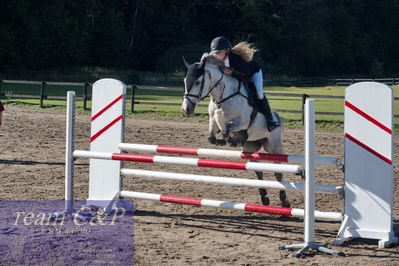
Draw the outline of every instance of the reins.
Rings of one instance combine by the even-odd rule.
[[[201,82],[201,86],[198,94],[197,95],[188,93],[185,93],[184,96],[191,104],[195,105],[195,103],[188,97],[193,97],[201,101],[209,95],[220,83],[224,77],[224,73],[222,72],[221,71],[222,74],[220,78],[213,86],[209,88],[208,92],[205,96],[201,97],[204,89],[205,81],[205,73],[202,77]],[[236,92],[230,95],[225,98],[223,98],[219,101],[214,101],[216,105],[220,108],[220,105],[230,99],[236,96],[237,95],[239,95],[243,97],[248,100],[248,97],[241,93],[241,86],[242,82],[240,80],[238,86],[238,87]],[[225,90],[225,86],[223,86],[223,90],[221,95],[223,96]],[[207,71],[208,75],[211,80],[211,75],[209,71]]]
[[[221,105],[221,104],[230,99],[236,96],[237,95],[239,95],[243,97],[248,100],[248,97],[241,93],[241,86],[242,82],[240,81],[239,80],[239,84],[236,92],[230,95],[225,98],[223,98],[219,101],[218,102],[214,101],[216,105],[217,105],[219,109]],[[225,88],[226,87],[223,87],[222,96],[223,96]]]

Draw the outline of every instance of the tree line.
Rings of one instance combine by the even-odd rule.
[[[399,1],[395,0],[247,0],[99,0],[2,0],[0,4],[0,69],[43,70],[75,70],[98,67],[113,69],[125,69],[141,71],[157,71],[167,73],[183,70],[182,55],[191,61],[198,61],[202,53],[209,50],[209,43],[214,37],[222,35],[230,39],[233,44],[243,40],[253,43],[259,50],[255,57],[262,66],[263,71],[274,75],[311,76],[366,75],[372,77],[397,74],[399,67],[399,31],[395,28],[399,23]]]

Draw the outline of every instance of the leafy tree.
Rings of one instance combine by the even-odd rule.
[[[109,9],[103,9],[95,19],[95,25],[92,31],[91,38],[90,56],[91,62],[89,63],[99,66],[118,68],[126,67],[127,63],[126,58],[128,54],[128,35],[125,29],[122,13],[113,8]]]
[[[396,29],[399,19],[399,2],[395,0],[380,1],[376,0],[196,0],[189,1],[169,0],[41,0],[34,1],[19,0],[2,0],[0,4],[0,69],[25,69],[30,70],[53,69],[71,69],[86,66],[93,66],[171,72],[181,69],[181,56],[185,55],[193,61],[197,61],[202,52],[208,51],[210,41],[217,36],[225,36],[233,42],[246,41],[253,43],[259,50],[255,57],[262,65],[265,71],[274,75],[309,76],[352,75],[395,75],[399,66],[399,33]]]
[[[155,69],[159,57],[165,54],[165,52],[175,47],[199,41],[199,32],[195,25],[192,21],[190,12],[185,12],[193,7],[190,2],[174,0],[162,1],[148,0],[142,1],[139,10],[137,30],[136,43],[134,48],[132,62],[129,63],[134,68],[139,67],[143,70]]]
[[[202,55],[204,51],[208,50],[208,45],[196,43],[184,45],[178,47],[174,47],[167,51],[158,59],[157,66],[157,70],[164,73],[171,73],[177,70],[180,71],[185,70],[185,66],[182,59],[183,55],[187,61],[191,63],[198,62]]]

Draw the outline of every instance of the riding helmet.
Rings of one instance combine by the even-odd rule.
[[[232,46],[230,42],[227,38],[221,36],[213,39],[210,46],[210,51],[212,52],[221,50],[226,49],[231,49],[232,47]]]

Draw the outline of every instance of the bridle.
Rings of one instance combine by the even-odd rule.
[[[208,91],[208,93],[204,96],[202,96],[205,84],[205,75],[207,74],[209,75],[209,79],[211,80],[211,76],[210,71],[206,71],[202,76],[201,82],[201,86],[198,95],[194,94],[186,93],[182,96],[186,99],[194,106],[197,105],[189,98],[191,97],[195,98],[201,101],[209,95],[221,82],[224,77],[224,74],[222,70],[221,72],[222,74],[219,80],[211,87],[211,84]],[[236,92],[218,101],[214,101],[216,105],[220,108],[221,104],[234,97],[237,95],[239,95],[243,97],[248,100],[247,96],[241,93],[241,86],[242,82],[240,81]],[[225,86],[223,86],[223,90],[221,95],[223,96],[225,90]]]
[[[206,71],[202,76],[201,82],[201,86],[199,91],[197,95],[195,94],[186,93],[182,96],[186,99],[193,105],[195,106],[195,103],[188,97],[192,97],[197,99],[200,101],[201,101],[207,97],[221,82],[224,77],[224,73],[222,71],[222,74],[220,78],[212,87],[211,83],[208,92],[205,96],[202,96],[204,90],[205,84],[205,75],[208,74],[209,76],[210,81],[212,79],[211,75],[209,71]]]
[[[239,95],[243,97],[248,100],[248,97],[245,95],[241,93],[241,86],[242,82],[240,80],[238,86],[238,87],[236,92],[224,98],[223,98],[219,101],[214,101],[218,108],[220,108],[221,104],[234,97],[237,95]],[[226,87],[224,87],[221,95],[223,96],[225,88]]]

